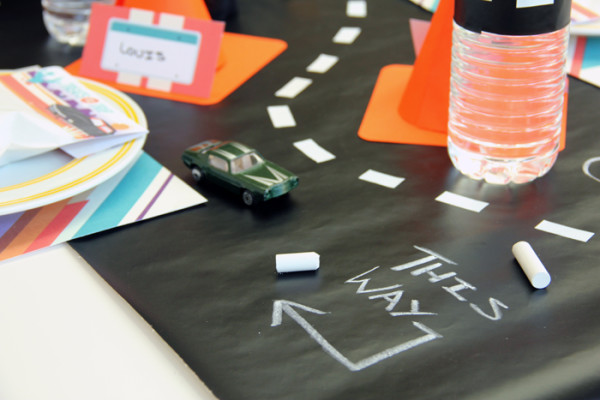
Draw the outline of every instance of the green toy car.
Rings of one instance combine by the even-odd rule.
[[[258,202],[265,201],[286,194],[298,185],[298,177],[285,169],[265,159],[256,151],[240,143],[232,141],[226,141],[208,140],[190,147],[183,152],[182,159],[185,165],[191,169],[193,178],[197,181],[205,179],[216,183],[240,195],[244,204],[250,206]]]

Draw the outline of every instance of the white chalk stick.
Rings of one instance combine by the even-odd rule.
[[[298,272],[305,271],[314,271],[318,269],[320,257],[318,253],[314,252],[306,252],[302,253],[298,253],[276,254],[276,269],[278,273]]]
[[[512,252],[515,257],[528,278],[533,287],[540,289],[546,288],[551,283],[551,278],[548,272],[529,243],[521,241],[513,245]]]

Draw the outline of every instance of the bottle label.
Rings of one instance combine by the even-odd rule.
[[[547,33],[562,29],[570,23],[571,0],[455,0],[455,12],[454,19],[457,24],[468,30],[475,32],[486,32],[505,35],[533,35]]]

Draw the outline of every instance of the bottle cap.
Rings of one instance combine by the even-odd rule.
[[[479,33],[483,31],[496,34],[509,35],[533,35],[547,33],[562,29],[570,23],[571,0],[455,0],[455,10],[454,21],[459,25],[468,30]]]

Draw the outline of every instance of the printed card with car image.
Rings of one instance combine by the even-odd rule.
[[[115,109],[106,101],[60,67],[46,67],[29,69],[8,74],[0,75],[0,129],[4,132],[0,136],[0,166],[51,151],[59,148],[74,158],[78,158],[95,153],[147,134],[147,130],[130,119],[122,112]]]

